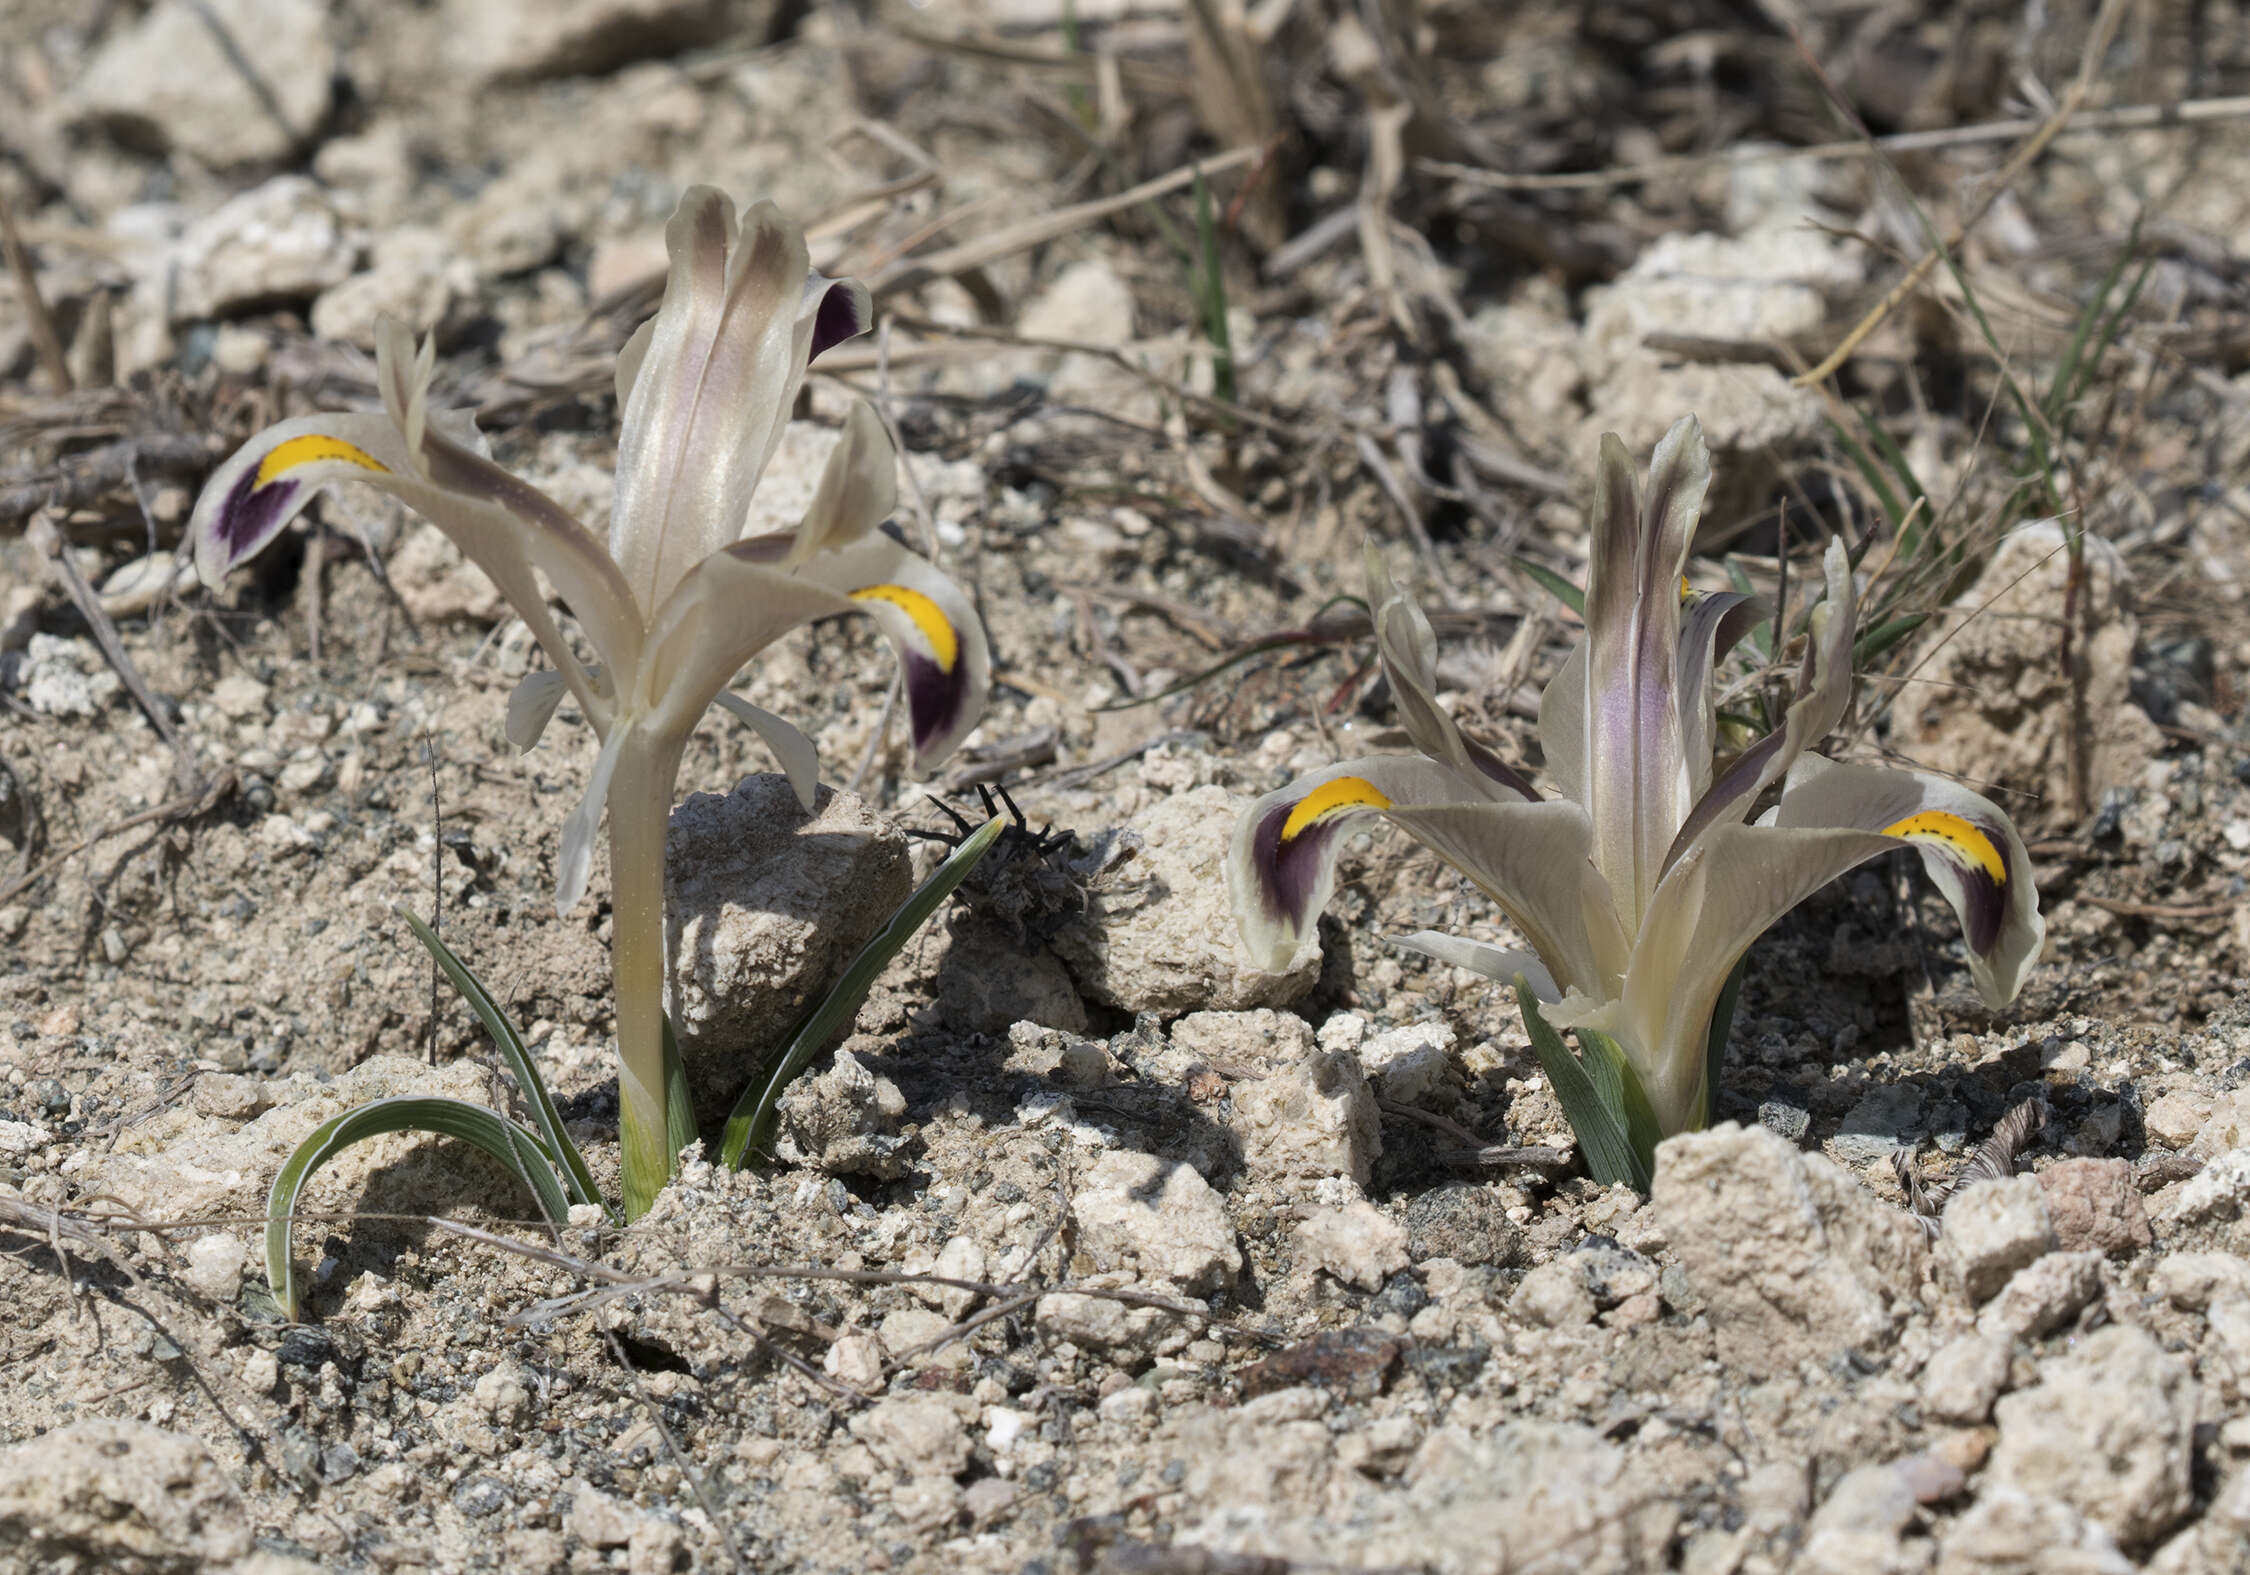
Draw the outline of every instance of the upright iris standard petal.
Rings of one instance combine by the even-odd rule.
[[[634,375],[624,416],[609,545],[644,613],[654,613],[694,565],[738,538],[747,517],[751,494],[776,444],[803,376],[811,334],[797,332],[808,267],[803,234],[769,202],[753,205],[734,234],[732,203],[712,188],[690,190],[666,230],[671,265],[666,294]]]
[[[1667,848],[1689,804],[1689,787],[1678,698],[1679,584],[1710,477],[1709,455],[1696,422],[1689,416],[1675,425],[1654,452],[1645,500],[1636,497],[1632,463],[1615,436],[1605,436],[1596,476],[1592,547],[1586,601],[1587,640],[1584,790],[1593,825],[1595,862],[1609,882],[1621,923],[1633,929],[1653,892]]]
[[[1679,646],[1678,689],[1683,745],[1692,794],[1699,797],[1711,784],[1716,731],[1714,676],[1717,665],[1768,612],[1756,598],[1732,592],[1690,593],[1685,600]]]
[[[1418,604],[1395,589],[1379,550],[1370,549],[1366,556],[1375,635],[1379,658],[1411,740],[1426,755],[1487,779],[1499,792],[1529,800],[1539,797],[1528,781],[1488,748],[1465,736],[1435,699],[1435,634]]]
[[[1802,754],[1839,726],[1850,706],[1853,679],[1851,663],[1856,627],[1856,607],[1848,558],[1841,540],[1832,538],[1823,557],[1827,597],[1814,611],[1798,688],[1784,715],[1783,725],[1751,745],[1702,793],[1680,827],[1665,858],[1667,868],[1713,826],[1741,821],[1768,787],[1783,777]]]
[[[842,435],[831,451],[814,496],[782,560],[784,567],[795,568],[818,554],[854,543],[889,519],[897,504],[897,458],[881,421],[871,405],[859,401],[848,413]]]

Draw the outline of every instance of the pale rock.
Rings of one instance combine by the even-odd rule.
[[[895,1360],[908,1357],[911,1353],[922,1352],[952,1328],[952,1321],[940,1313],[922,1308],[908,1307],[894,1310],[885,1315],[878,1326],[878,1335],[885,1353]]]
[[[1066,966],[1045,947],[1029,944],[997,922],[969,912],[957,912],[952,922],[931,937],[918,950],[926,968],[935,974],[935,1021],[960,1035],[1006,1033],[1017,1025],[1041,1025],[1071,1036],[1084,1035],[1091,1022]]]
[[[2144,1114],[2144,1128],[2152,1139],[2174,1150],[2186,1149],[2196,1138],[2212,1110],[2212,1100],[2196,1092],[2174,1089],[2161,1095],[2149,1103]]]
[[[2236,1297],[2250,1298],[2250,1260],[2226,1252],[2171,1253],[2158,1261],[2151,1274],[2150,1290],[2184,1312],[2201,1312],[2217,1300]]]
[[[2136,1568],[2104,1529],[2090,1523],[2066,1502],[2001,1486],[1986,1485],[1972,1505],[1940,1533],[1941,1548],[1934,1575],[2131,1575]]]
[[[564,1518],[565,1529],[590,1548],[625,1547],[633,1538],[635,1528],[644,1514],[629,1503],[580,1480],[573,1480],[570,1486],[571,1505]]]
[[[1131,286],[1107,261],[1093,259],[1070,264],[1039,294],[1026,303],[1014,326],[1023,337],[1114,347],[1133,343],[1137,306]],[[1002,359],[995,372],[1013,371],[1044,382],[1049,400],[1101,409],[1131,420],[1156,420],[1160,406],[1158,393],[1135,374],[1099,356],[1030,349]]]
[[[916,1475],[892,1489],[890,1501],[903,1526],[912,1532],[927,1535],[952,1522],[960,1509],[961,1489],[948,1475]]]
[[[2173,1226],[2192,1226],[2212,1221],[2231,1222],[2241,1218],[2250,1200],[2250,1147],[2226,1152],[2208,1163],[2201,1172],[2185,1183],[2164,1212],[2166,1223]]]
[[[962,1510],[975,1526],[981,1527],[993,1524],[1008,1514],[1013,1508],[1016,1491],[1015,1485],[1004,1478],[994,1476],[981,1478],[962,1491],[960,1503]]]
[[[208,700],[224,716],[238,722],[263,720],[269,710],[271,694],[270,687],[245,673],[233,672],[222,677],[206,691]]]
[[[1242,1147],[1245,1166],[1252,1175],[1268,1177],[1346,1176],[1364,1185],[1381,1150],[1380,1111],[1353,1054],[1315,1050],[1291,1066],[1264,1078],[1234,1084],[1229,1125]]]
[[[533,79],[601,73],[632,62],[735,38],[751,43],[763,39],[776,11],[771,0],[744,6],[721,0],[445,0],[448,63],[472,80]]]
[[[0,1122],[0,1154],[18,1158],[34,1153],[48,1145],[51,1139],[46,1129],[37,1123],[9,1120]]]
[[[202,1114],[234,1120],[250,1120],[271,1108],[274,1102],[272,1088],[264,1080],[236,1074],[205,1073],[196,1080],[191,1097],[193,1108]]]
[[[1402,1225],[1366,1201],[1357,1201],[1341,1208],[1317,1208],[1299,1223],[1294,1236],[1297,1260],[1303,1267],[1327,1272],[1340,1281],[1367,1291],[1377,1291],[1390,1276],[1409,1267],[1408,1235]]]
[[[1003,1064],[1008,1072],[1039,1077],[1064,1089],[1090,1091],[1107,1085],[1112,1075],[1106,1048],[1073,1033],[1027,1021],[1011,1024],[1007,1033],[1009,1052]]]
[[[420,623],[443,624],[461,621],[491,624],[510,614],[505,598],[483,570],[465,556],[452,538],[435,525],[418,519],[409,525],[388,566],[388,577],[406,611]]]
[[[1456,1040],[1454,1029],[1442,1022],[1432,1021],[1389,1030],[1367,1039],[1358,1050],[1359,1061],[1382,1098],[1399,1104],[1417,1104],[1442,1085]]]
[[[2094,1250],[2112,1257],[2124,1257],[2152,1246],[2153,1238],[2148,1216],[2129,1164],[2122,1159],[2072,1158],[2038,1173],[2059,1248],[2068,1251]]]
[[[436,327],[462,302],[472,298],[477,288],[476,270],[438,229],[411,225],[382,230],[374,240],[367,269],[325,290],[313,304],[310,321],[315,337],[375,349],[377,324],[385,315],[397,319],[418,336]]]
[[[1134,1151],[1112,1151],[1096,1161],[1074,1187],[1071,1206],[1078,1228],[1079,1251],[1096,1273],[1134,1268],[1146,1279],[1159,1279],[1190,1293],[1231,1285],[1240,1271],[1241,1258],[1223,1202],[1201,1175],[1185,1164]]]
[[[1321,949],[1313,931],[1281,973],[1267,973],[1250,958],[1241,940],[1229,897],[1225,863],[1234,827],[1249,802],[1215,785],[1204,785],[1162,799],[1135,815],[1124,830],[1133,840],[1133,853],[1101,868],[1089,881],[1087,912],[1065,923],[1052,943],[1088,997],[1126,1011],[1236,1010],[1286,1004],[1308,992],[1319,975]]]
[[[331,107],[336,58],[326,6],[315,0],[162,0],[135,24],[112,35],[62,102],[63,115],[70,124],[98,124],[143,147],[180,149],[209,164],[224,166],[282,159],[319,130]],[[274,96],[279,121],[245,74],[243,62]]]
[[[17,678],[25,702],[38,714],[63,719],[93,717],[122,690],[122,683],[91,641],[36,633],[29,637],[25,663]]]
[[[2103,1253],[2090,1252],[2049,1252],[2017,1272],[1978,1315],[1978,1330],[2004,1339],[2035,1339],[2062,1326],[2101,1295]]]
[[[278,1360],[273,1352],[260,1348],[253,1348],[243,1359],[240,1375],[244,1387],[254,1395],[269,1395],[280,1377]]]
[[[313,170],[317,177],[347,202],[352,213],[380,232],[393,227],[407,209],[417,181],[414,163],[415,151],[404,119],[384,117],[359,133],[327,139],[314,157]]]
[[[885,1464],[912,1477],[956,1475],[967,1466],[970,1442],[961,1414],[953,1405],[936,1398],[901,1397],[886,1399],[852,1418],[849,1430]]]
[[[1799,1562],[1794,1567],[1809,1575],[1910,1575],[1927,1567],[1932,1550],[1927,1543],[1906,1537],[1924,1506],[1960,1492],[1964,1475],[1948,1463],[1926,1454],[1854,1468],[1841,1478],[1811,1520]]]
[[[144,614],[167,596],[178,597],[186,595],[196,581],[191,557],[168,549],[145,554],[121,565],[105,578],[99,590],[99,605],[114,620]],[[0,635],[0,646],[5,644],[4,635]]]
[[[1569,1330],[1591,1323],[1596,1313],[1595,1301],[1579,1267],[1565,1254],[1529,1270],[1509,1300],[1510,1311],[1526,1323],[1540,1327]]]
[[[527,1373],[517,1362],[505,1361],[478,1378],[472,1389],[473,1398],[480,1409],[497,1425],[514,1426],[522,1421],[529,1407],[531,1388]]]
[[[627,1575],[671,1575],[678,1566],[684,1538],[681,1527],[666,1517],[655,1514],[643,1514],[634,1526],[628,1543],[626,1566]]]
[[[843,1335],[831,1344],[822,1361],[823,1370],[846,1385],[864,1391],[879,1385],[884,1375],[883,1348],[877,1337],[855,1333]]]
[[[175,323],[214,317],[281,302],[305,302],[350,277],[356,268],[360,239],[345,226],[325,192],[307,177],[285,174],[243,193],[188,226],[172,250],[176,275],[170,315]]]
[[[1190,1056],[1234,1076],[1263,1076],[1299,1061],[1314,1049],[1314,1032],[1302,1018],[1291,1012],[1262,1008],[1251,1011],[1195,1011],[1180,1018],[1169,1027],[1170,1044]]]
[[[1157,1409],[1157,1398],[1151,1390],[1137,1385],[1129,1385],[1101,1399],[1095,1408],[1104,1421],[1123,1427],[1137,1427],[1148,1421]]]
[[[1512,302],[1481,307],[1461,329],[1462,344],[1496,414],[1534,451],[1558,451],[1574,440],[1586,379],[1582,361],[1584,343],[1578,326],[1559,313],[1530,303]]]
[[[2206,1347],[2206,1378],[2227,1379],[2238,1394],[2250,1394],[2250,1297],[2228,1296],[2212,1302],[2205,1317],[2211,1338]]]
[[[937,1255],[932,1267],[932,1273],[945,1278],[968,1281],[984,1281],[987,1275],[987,1257],[981,1244],[973,1237],[958,1235],[949,1240]],[[938,1303],[948,1318],[958,1321],[980,1300],[980,1293],[956,1287],[935,1287]]]
[[[1987,1469],[1988,1483],[2060,1499],[2131,1547],[2145,1544],[2172,1527],[2191,1504],[2197,1387],[2186,1366],[2138,1328],[2112,1324],[2042,1365],[2039,1385],[2005,1396],[1994,1408],[2000,1433]]]
[[[2036,1176],[2022,1175],[2006,1179],[1975,1183],[1954,1194],[1945,1204],[1935,1257],[1938,1269],[1974,1303],[1979,1305],[2001,1289],[2015,1273],[2055,1247],[2054,1230],[2042,1188]]]
[[[274,1085],[277,1105],[247,1124],[185,1112],[186,1119],[128,1131],[88,1172],[89,1189],[113,1194],[123,1208],[183,1219],[263,1210],[265,1194],[275,1172],[300,1142],[326,1121],[369,1100],[404,1095],[457,1098],[490,1108],[496,1104],[491,1074],[473,1062],[461,1061],[434,1068],[406,1056],[376,1055],[326,1084]],[[424,1133],[393,1133],[349,1146],[319,1168],[300,1200],[301,1210],[354,1206],[376,1212],[426,1213],[441,1200],[451,1203],[466,1193],[528,1202],[493,1162],[468,1145]]]
[[[2153,1555],[2146,1566],[2151,1575],[2240,1575],[2245,1565],[2245,1550],[2250,1548],[2250,1469],[2236,1468],[2199,1519],[2176,1535]]]
[[[254,1545],[250,1514],[227,1473],[203,1442],[144,1422],[102,1419],[71,1422],[0,1450],[0,1543],[33,1570],[100,1570],[216,1568],[251,1555]]]
[[[2131,781],[2163,746],[2162,735],[2128,695],[2138,625],[2130,606],[2127,571],[2116,549],[2096,536],[2084,535],[2083,574],[2073,593],[2079,622],[2072,645],[2079,686],[2055,659],[2055,609],[2061,608],[2072,569],[2060,523],[2048,519],[2021,527],[2001,541],[1977,579],[1932,626],[1938,635],[1908,704],[1899,707],[1906,749],[1925,770],[2013,786],[2071,815],[2066,779],[2073,714],[2091,719],[2084,789],[2095,804],[2107,788]]]
[[[1041,1297],[1035,1308],[1034,1319],[1041,1333],[1056,1341],[1067,1342],[1088,1350],[1142,1351],[1165,1346],[1177,1337],[1181,1320],[1173,1313],[1158,1307],[1133,1307],[1106,1297],[1074,1292],[1055,1292]]]
[[[1705,1303],[1723,1363],[1753,1375],[1783,1374],[1804,1360],[1887,1344],[1896,1318],[1913,1306],[1928,1252],[1919,1226],[1903,1213],[1879,1202],[1847,1174],[1820,1156],[1803,1154],[1771,1131],[1725,1123],[1708,1131],[1671,1138],[1659,1146],[1651,1205],[1683,1273]]]
[[[2250,1086],[2229,1091],[2214,1100],[2209,1115],[2200,1126],[2187,1151],[2194,1157],[2210,1161],[2238,1148],[2250,1147]]]
[[[893,1177],[902,1173],[907,1162],[906,1141],[898,1135],[907,1104],[896,1084],[873,1071],[853,1052],[838,1050],[829,1066],[815,1075],[797,1078],[779,1101],[776,1152],[784,1160],[832,1173]]]
[[[185,1248],[186,1268],[182,1277],[192,1290],[221,1306],[231,1304],[240,1290],[248,1261],[248,1248],[238,1237],[226,1232],[213,1232],[196,1238]]]
[[[802,1015],[912,892],[912,867],[903,836],[853,795],[822,787],[808,816],[781,774],[746,776],[729,795],[692,794],[672,812],[667,854],[667,952],[670,970],[669,1009],[698,1109],[727,1111],[756,1068],[780,1048]]]
[[[1918,1400],[1924,1413],[1939,1420],[1972,1426],[1984,1423],[2006,1383],[2010,1372],[2012,1345],[2006,1338],[1982,1333],[1959,1336],[1931,1355],[1919,1379]]]
[[[501,278],[524,274],[553,260],[584,217],[581,203],[558,189],[560,175],[550,162],[532,159],[507,170],[484,186],[470,201],[452,206],[443,220],[446,236],[482,277]]]

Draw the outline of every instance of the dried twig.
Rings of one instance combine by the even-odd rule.
[[[39,359],[59,393],[71,393],[75,386],[61,338],[38,283],[37,276],[14,223],[12,213],[4,197],[0,195],[0,247],[4,247],[7,263],[15,276]]]
[[[2104,0],[2076,74],[2051,116],[2018,149],[1987,184],[1981,196],[1942,242],[1931,247],[1903,278],[1872,307],[1823,361],[1791,381],[1799,387],[1820,383],[1832,376],[1905,298],[1919,290],[1939,264],[1954,251],[2026,168],[2040,156],[2083,104],[2096,79],[2098,67],[2132,0]]]
[[[1600,190],[1649,182],[1667,182],[1714,167],[1738,168],[1795,162],[1873,158],[2006,141],[2038,132],[2045,122],[2027,117],[1792,148],[1735,148],[1655,159],[1640,164],[1595,170],[1548,173],[1514,173],[1426,158],[1415,160],[1417,169],[1487,189],[1511,191]],[[2070,137],[2134,130],[2182,128],[2250,117],[2250,97],[2230,97],[2079,112],[2055,134]]]
[[[183,795],[114,823],[73,843],[0,890],[0,903],[5,903],[32,887],[78,854],[108,839],[145,824],[203,813],[234,789],[235,777],[229,770],[205,784],[198,793]]]

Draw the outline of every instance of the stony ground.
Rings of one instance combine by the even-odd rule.
[[[1923,244],[1909,191],[1952,223],[2008,143],[1966,144],[1942,163],[1704,163],[1652,184],[1509,193],[1416,161],[1562,171],[1837,135],[1798,50],[1879,130],[1988,121],[2068,82],[2088,26],[1931,5],[1806,35],[1685,3],[1604,16],[1428,3],[1412,24],[1301,4],[1259,45],[1197,21],[1237,8],[950,0],[896,13],[655,0],[498,4],[163,0],[152,7],[20,4],[0,27],[0,185],[80,388],[62,393],[16,275],[0,289],[0,1570],[1081,1570],[1270,1575],[1296,1570],[2002,1572],[2250,1569],[2250,758],[2240,717],[2250,556],[2241,130],[2122,132],[2057,143],[1934,286],[1820,395],[1791,385]],[[693,181],[776,198],[813,224],[819,263],[873,281],[892,328],[825,361],[759,502],[780,523],[802,508],[848,397],[877,397],[906,441],[910,530],[978,593],[1000,673],[990,714],[945,783],[911,781],[877,642],[836,624],[793,636],[738,687],[815,738],[833,793],[806,819],[753,739],[714,716],[690,749],[672,843],[674,1002],[710,1127],[795,1016],[942,850],[910,835],[998,780],[1055,839],[1011,845],[883,977],[848,1038],[789,1095],[775,1157],[739,1174],[696,1160],[639,1225],[540,1231],[508,1177],[455,1144],[398,1136],[347,1152],[310,1189],[296,1244],[305,1320],[277,1319],[260,1263],[264,1189],[298,1140],[352,1103],[407,1091],[518,1105],[471,1013],[432,978],[396,909],[430,915],[518,1018],[604,1185],[616,1179],[605,890],[554,916],[555,837],[594,756],[572,713],[519,758],[501,727],[532,642],[438,534],[383,502],[344,493],[217,595],[168,579],[180,522],[214,459],[277,414],[366,402],[377,312],[440,332],[442,398],[476,407],[500,457],[595,522],[608,507],[614,350],[652,301],[663,217]],[[1875,865],[1819,894],[1753,951],[1714,1130],[1667,1145],[1651,1198],[1585,1180],[1564,1124],[1510,1006],[1382,937],[1431,926],[1505,938],[1473,889],[1393,839],[1355,846],[1315,964],[1274,977],[1237,953],[1218,863],[1244,799],[1345,754],[1405,747],[1346,608],[1364,539],[1425,585],[1456,714],[1516,759],[1573,622],[1512,558],[1583,577],[1582,497],[1599,431],[1641,447],[1693,409],[1720,456],[1698,583],[1801,584],[1820,533],[1869,530],[1877,503],[1836,434],[1873,419],[1898,441],[1947,548],[1885,569],[1886,610],[1929,620],[1876,663],[1839,752],[1902,755],[2001,795],[2031,840],[2050,941],[2022,1001],[1996,1016],[1969,989],[1952,916],[1909,865]],[[2053,459],[2091,541],[2078,576],[2017,488],[2035,446],[1963,301],[1964,281],[2036,392],[2142,211],[2146,277]],[[2244,92],[2238,10],[2149,8],[2121,33],[2097,105]],[[1213,173],[1234,366],[1227,399],[1191,278],[1197,207],[1188,188],[1097,215],[1064,211],[1270,133],[1271,162]],[[1214,89],[1214,36],[1249,48],[1265,92]],[[1261,635],[1299,639],[1167,696]]]

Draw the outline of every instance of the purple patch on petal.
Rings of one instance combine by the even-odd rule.
[[[213,532],[224,549],[226,566],[229,570],[259,550],[284,523],[300,491],[300,483],[281,477],[261,487],[257,484],[257,466],[247,467],[213,521]]]
[[[906,651],[902,663],[912,733],[917,751],[926,750],[931,743],[949,733],[959,720],[967,691],[965,662],[958,662],[950,673],[930,659],[912,651]]]
[[[1989,841],[2007,880],[1998,883],[1979,866],[1956,860],[1964,884],[1964,936],[1971,950],[1981,957],[1990,953],[1998,941],[2009,903],[2007,883],[2021,877],[2021,873],[2013,868],[2005,835],[1973,818],[1968,822]]]
[[[840,280],[827,287],[815,312],[808,361],[815,360],[828,349],[868,331],[872,324],[871,298],[863,285],[854,280]]]
[[[1315,917],[1311,911],[1313,895],[1326,861],[1327,849],[1338,829],[1341,819],[1315,823],[1284,843],[1281,834],[1296,803],[1286,802],[1273,806],[1260,821],[1252,843],[1252,863],[1268,915],[1300,931]]]

